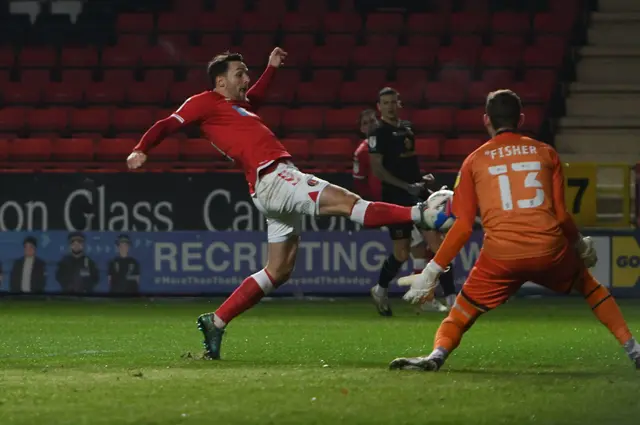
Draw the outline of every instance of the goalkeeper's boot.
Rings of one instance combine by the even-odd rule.
[[[206,313],[199,316],[197,320],[198,329],[202,332],[204,339],[203,344],[205,349],[204,356],[205,359],[210,359],[215,360],[220,359],[221,346],[222,340],[225,330],[214,325],[214,313]]]
[[[392,311],[390,307],[388,295],[388,290],[381,288],[378,284],[372,288],[370,292],[375,305],[380,315],[386,317],[392,317]]]
[[[634,362],[636,369],[640,370],[640,343],[636,342],[635,338],[631,338],[624,346],[624,348],[631,361]]]
[[[394,360],[388,365],[391,370],[407,370],[428,371],[437,372],[441,368],[444,363],[444,360],[441,356],[429,356],[406,358],[398,358]]]

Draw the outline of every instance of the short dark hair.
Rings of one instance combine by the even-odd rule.
[[[228,51],[217,55],[208,63],[207,68],[207,72],[210,82],[214,88],[216,84],[216,78],[224,74],[228,71],[229,62],[234,62],[236,61],[243,62],[243,57],[240,53],[236,53]]]
[[[517,128],[519,122],[522,109],[522,105],[521,100],[515,92],[507,89],[501,89],[490,93],[487,95],[485,111],[494,129],[505,128]]]
[[[361,125],[362,121],[362,120],[366,115],[373,114],[375,117],[376,113],[373,109],[365,109],[360,112],[358,121],[358,125]]]
[[[382,96],[389,95],[399,95],[398,91],[390,87],[385,87],[379,91],[378,96],[378,102],[379,102]]]
[[[35,248],[37,248],[37,240],[35,237],[31,236],[27,236],[24,240],[23,242],[23,246],[29,244],[30,244]]]

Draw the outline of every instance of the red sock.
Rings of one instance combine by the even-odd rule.
[[[354,205],[351,216],[351,220],[361,224],[365,227],[379,227],[398,224],[411,224],[414,222],[412,218],[412,207],[407,207],[381,202],[369,202],[360,200]]]
[[[242,283],[223,303],[215,312],[215,315],[226,324],[227,324],[234,318],[255,305],[267,294],[274,288],[273,280],[264,269],[246,278]]]

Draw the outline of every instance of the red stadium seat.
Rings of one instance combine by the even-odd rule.
[[[51,68],[55,66],[57,61],[56,52],[52,47],[25,47],[19,54],[18,62],[22,68],[36,67]]]
[[[183,160],[192,161],[209,161],[213,160],[220,161],[224,161],[225,159],[222,153],[216,149],[207,139],[188,139],[180,143],[180,155]]]
[[[294,160],[308,160],[310,156],[310,142],[306,139],[286,138],[281,141],[283,145],[292,156]]]
[[[112,69],[104,71],[103,78],[103,82],[107,84],[119,85],[125,88],[134,82],[134,77],[132,69]]]
[[[381,88],[386,85],[387,79],[387,69],[360,69],[356,71],[355,77],[355,81],[357,81],[370,86],[373,88]]]
[[[513,82],[515,78],[515,74],[513,70],[507,69],[488,69],[483,72],[482,80],[490,85],[497,87],[507,87]]]
[[[206,69],[202,67],[198,67],[196,68],[192,68],[187,71],[186,81],[201,84],[204,86],[209,84],[209,78],[207,74]],[[158,71],[165,72],[168,70],[152,70],[158,72]],[[173,77],[172,78],[169,82],[173,81]],[[173,72],[172,75],[173,76]]]
[[[537,134],[541,127],[544,120],[544,111],[539,107],[527,107],[525,106],[522,111],[525,116],[525,120],[522,128],[523,130],[532,132]]]
[[[133,104],[163,104],[167,98],[167,91],[166,89],[167,85],[159,85],[153,82],[143,82],[141,83],[134,83],[127,88],[126,97],[127,101]]]
[[[333,109],[327,110],[325,114],[325,130],[332,132],[349,131],[353,132],[359,128],[358,122],[360,114],[363,109],[352,107],[353,108]]]
[[[476,64],[479,54],[479,49],[459,48],[455,46],[441,47],[436,56],[441,67],[458,67],[473,68]]]
[[[517,35],[493,35],[492,40],[492,46],[497,47],[511,49],[518,49],[523,50],[526,45],[526,40],[524,37]]]
[[[80,103],[83,98],[83,88],[82,84],[77,84],[62,82],[57,82],[51,83],[43,89],[43,99],[46,104],[62,104],[67,105]]]
[[[464,88],[468,85],[471,79],[471,74],[469,70],[463,69],[443,69],[439,74],[439,81],[445,83],[458,85]]]
[[[453,34],[476,33],[477,34],[487,32],[489,21],[488,15],[483,13],[467,13],[461,12],[459,13],[453,13],[450,18],[450,32]]]
[[[62,71],[61,78],[62,82],[68,84],[74,84],[83,89],[91,83],[92,79],[92,74],[90,70],[82,69],[66,69]]]
[[[139,64],[140,52],[139,48],[134,46],[125,48],[118,46],[114,46],[112,47],[108,47],[103,51],[101,60],[102,66],[112,68],[134,68]]]
[[[331,86],[336,85],[340,85],[343,80],[343,70],[323,69],[320,70],[315,70],[313,73],[313,82],[319,85],[327,85]]]
[[[467,99],[468,102],[473,105],[480,105],[485,104],[487,95],[492,91],[502,88],[511,87],[511,85],[501,85],[495,84],[489,81],[474,81],[469,85]]]
[[[552,93],[553,86],[544,86],[540,84],[525,82],[516,82],[511,85],[510,89],[517,93],[525,105],[538,104],[545,104],[550,100]]]
[[[463,110],[458,110],[455,115],[455,127],[458,132],[481,132],[485,131],[483,123],[484,108],[473,108],[475,109]]]
[[[339,68],[346,68],[349,62],[353,49],[346,47],[343,49],[336,50],[334,46],[316,46],[312,52],[310,58],[312,66],[316,67]]]
[[[173,52],[180,53],[186,50],[189,46],[189,36],[186,34],[160,34],[157,39],[157,44],[163,48]]]
[[[179,160],[180,156],[181,149],[180,145],[185,141],[182,141],[178,138],[174,137],[170,137],[165,139],[158,145],[154,148],[149,157],[150,161],[175,161]]]
[[[464,101],[466,88],[456,83],[446,82],[435,82],[426,84],[425,97],[429,105],[439,105],[446,104],[461,105]]]
[[[6,107],[4,108],[0,108],[0,131],[5,132],[17,132],[21,130],[25,127],[28,109],[23,107]]]
[[[450,108],[433,108],[429,109],[423,109],[414,111],[411,117],[414,129],[419,132],[450,132],[453,127],[454,109]]]
[[[293,84],[274,84],[273,87],[270,87],[266,94],[266,99],[265,99],[267,103],[286,104],[290,104],[293,100],[295,96],[296,90],[296,84],[292,83]]]
[[[261,16],[265,19],[269,19],[274,20],[280,19],[287,11],[286,0],[270,0],[266,1],[259,1],[255,4],[254,9],[255,13]]]
[[[47,109],[34,109],[30,111],[27,120],[28,128],[32,131],[37,132],[50,131],[61,132],[67,129],[69,118],[69,110],[65,108],[49,108]]]
[[[432,49],[427,49],[417,48],[413,46],[400,46],[395,53],[395,63],[397,67],[406,67],[429,68],[434,67],[436,55],[436,50]]]
[[[552,87],[556,85],[557,79],[557,74],[554,70],[540,69],[532,69],[526,71],[524,77],[524,81],[528,83],[536,85],[540,85],[544,87]]]
[[[287,34],[284,38],[282,45],[282,48],[289,53],[286,62],[286,66],[296,67],[303,66],[307,64],[312,51],[315,46],[314,34]]]
[[[0,89],[3,83],[4,84],[10,81],[10,72],[7,70],[0,70]]]
[[[311,151],[312,157],[316,160],[351,160],[354,151],[354,147],[350,139],[346,138],[326,138],[324,139],[315,139],[311,145]]]
[[[481,37],[479,35],[469,34],[464,34],[462,35],[456,35],[452,37],[451,42],[451,47],[460,50],[470,50],[477,51],[481,50],[483,42]]]
[[[259,109],[259,114],[262,120],[267,127],[274,131],[280,127],[282,120],[282,116],[284,112],[285,108],[280,106],[266,106]]]
[[[360,46],[356,47],[353,53],[353,64],[357,67],[390,67],[394,61],[395,51],[391,49],[387,50],[378,48],[377,46],[368,45],[366,46]]]
[[[36,69],[29,69],[21,72],[20,79],[22,83],[29,84],[41,88],[49,84],[50,78],[50,73],[48,70]]]
[[[26,139],[14,139],[9,145],[9,159],[19,161],[44,161],[50,159],[52,151],[51,141],[46,138],[30,138]]]
[[[282,21],[282,30],[287,33],[313,33],[317,32],[321,24],[321,15],[310,15],[298,12],[290,12],[285,14]]]
[[[6,161],[9,157],[9,151],[10,139],[5,138],[0,135],[0,161]]]
[[[399,42],[397,34],[386,34],[375,33],[369,34],[366,38],[366,44],[370,46],[374,46],[381,50],[396,50]]]
[[[299,13],[306,15],[313,15],[322,17],[327,11],[327,6],[326,2],[322,1],[312,0],[300,0],[298,3],[298,7],[297,9]]]
[[[159,45],[143,50],[140,56],[141,65],[149,67],[173,67],[179,64],[182,59],[180,51],[165,45],[159,44]]]
[[[71,111],[70,122],[70,128],[77,132],[83,131],[104,133],[110,128],[110,122],[111,110],[108,108],[91,108],[87,109],[77,109]]]
[[[142,33],[147,34],[152,32],[154,28],[154,19],[152,13],[122,13],[118,15],[116,23],[116,31],[119,33]]]
[[[323,126],[325,108],[315,107],[301,109],[289,109],[284,112],[282,123],[283,127],[289,131],[319,131]]]
[[[36,104],[40,102],[42,93],[41,88],[37,86],[26,83],[6,83],[3,88],[3,92],[0,94],[3,98],[5,103],[15,105]]]
[[[517,47],[516,48],[494,47],[485,47],[482,51],[480,58],[480,65],[489,68],[489,67],[498,68],[507,68],[514,69],[519,66],[521,59],[521,49]]]
[[[93,160],[94,156],[94,143],[92,139],[88,138],[74,138],[70,139],[58,139],[52,142],[52,160],[69,161],[77,161],[88,162]]]
[[[85,68],[94,67],[98,65],[98,55],[97,50],[93,47],[64,47],[61,52],[60,64],[64,68],[68,68],[72,67]]]
[[[214,12],[222,16],[230,18],[235,18],[241,15],[245,7],[245,1],[238,1],[228,2],[216,1],[215,4],[215,8]],[[202,1],[199,1],[199,5],[202,6]]]
[[[149,47],[150,43],[150,36],[147,34],[120,34],[118,38],[116,47],[120,49],[135,49],[141,51]]]
[[[422,159],[438,159],[440,155],[440,141],[435,138],[417,138],[415,142],[415,149],[416,155]]]
[[[154,117],[154,111],[148,108],[129,108],[127,109],[115,109],[113,115],[113,125],[116,130],[121,131],[145,131],[155,122]]]
[[[494,33],[503,33],[525,35],[529,33],[531,28],[530,16],[526,13],[508,12],[497,12],[491,18],[491,28]]]
[[[568,16],[564,14],[548,13],[539,13],[535,15],[534,22],[534,29],[536,34],[559,34],[566,35],[570,33],[573,27],[575,21],[574,16]]]
[[[399,92],[403,106],[420,106],[424,100],[424,93],[426,85],[426,78],[422,79],[418,79],[408,78],[404,79],[399,76],[401,71],[409,72],[413,70],[399,70],[397,81],[388,84]],[[422,70],[414,70],[419,72]]]
[[[107,82],[95,82],[86,87],[85,94],[85,99],[90,104],[115,104],[124,102],[125,94],[125,89],[122,84]]]
[[[230,34],[204,34],[201,40],[201,45],[209,49],[210,57],[213,57],[215,53],[213,52],[219,52],[227,50],[231,48],[232,44],[232,40]]]
[[[375,12],[369,14],[366,19],[365,26],[365,30],[368,32],[391,33],[399,33],[403,31],[404,27],[404,22],[403,15],[399,13],[379,13]]]
[[[188,98],[194,95],[202,92],[207,89],[207,86],[197,82],[185,81],[183,82],[174,82],[171,87],[169,91],[169,101],[177,106],[181,104]]]
[[[0,47],[0,68],[11,68],[14,64],[16,59],[16,55],[12,47],[6,46],[8,47]]]
[[[562,64],[564,57],[564,51],[562,50],[549,49],[539,46],[532,46],[527,48],[523,56],[523,61],[526,66],[532,68],[536,67],[545,68],[559,68]]]
[[[191,31],[193,27],[192,17],[183,15],[177,13],[171,12],[166,12],[159,15],[158,20],[157,31],[160,33],[179,33],[181,32],[186,33]]]
[[[172,70],[164,69],[151,69],[146,71],[144,78],[145,83],[153,84],[157,86],[159,90],[166,89],[169,85],[174,79],[174,74]],[[204,69],[199,70],[203,73],[205,73]],[[189,79],[189,74],[186,78]]]
[[[482,139],[451,139],[445,141],[442,145],[441,153],[444,158],[451,159],[460,160],[465,158],[484,143]]]
[[[321,104],[332,103],[336,101],[338,94],[339,87],[337,84],[332,86],[324,85],[319,85],[314,82],[304,82],[298,84],[296,98],[299,103],[306,104]]]
[[[412,35],[414,36],[409,36],[407,42],[408,46],[418,49],[421,51],[430,51],[437,52],[438,49],[441,43],[439,37],[422,35]]]
[[[448,30],[448,22],[440,14],[432,13],[414,13],[409,15],[407,22],[407,32],[411,34],[413,33],[424,34],[436,34],[440,35]]]
[[[356,34],[362,29],[362,19],[357,13],[353,12],[348,13],[340,12],[333,12],[325,15],[323,25],[325,33],[343,33]]]
[[[238,20],[238,16],[225,15],[213,12],[206,12],[198,15],[195,20],[196,27],[195,29],[202,32],[231,33],[237,30]]]
[[[239,20],[240,28],[243,32],[256,32],[275,33],[278,29],[280,20],[273,16],[272,19],[265,19],[263,14],[255,12],[248,12],[241,15]]]
[[[349,104],[372,104],[376,102],[377,98],[377,92],[380,88],[372,87],[365,83],[358,81],[346,81],[348,82],[343,82],[339,92],[339,97],[341,102]]]
[[[125,161],[137,143],[136,139],[130,138],[131,139],[119,138],[115,138],[113,139],[103,139],[99,140],[95,147],[95,159],[101,161]]]

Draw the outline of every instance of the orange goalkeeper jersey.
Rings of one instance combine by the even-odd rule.
[[[433,261],[440,265],[446,265],[449,257],[453,259],[470,234],[476,214],[479,208],[485,234],[483,246],[483,251],[492,258],[504,260],[531,258],[557,254],[566,246],[567,240],[574,241],[579,234],[573,221],[566,211],[564,199],[564,180],[561,163],[556,152],[551,146],[513,132],[504,132],[490,140],[467,157],[462,166],[455,186],[452,209],[457,219],[446,239],[458,240],[443,245]]]

